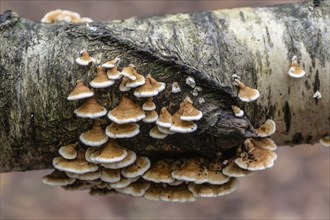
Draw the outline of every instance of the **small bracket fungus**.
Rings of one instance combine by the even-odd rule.
[[[146,81],[143,75],[139,74],[135,69],[133,72],[133,74],[136,78],[137,79],[133,80],[129,78],[126,84],[125,85],[125,86],[130,88],[134,88],[144,85]]]
[[[77,174],[82,174],[90,172],[94,172],[94,171],[98,170],[98,166],[94,164],[88,162],[85,158],[84,153],[78,152],[78,155],[76,159],[72,160],[68,160],[62,157],[55,157],[53,160],[53,165],[57,170],[74,173]]]
[[[99,104],[97,102],[95,96],[88,98],[81,106],[74,111],[74,112],[78,117],[85,118],[92,118],[92,119],[96,118],[101,117],[107,114],[107,110]]]
[[[234,178],[231,178],[230,181],[222,185],[216,185],[206,184],[198,184],[190,183],[188,187],[191,192],[193,193],[194,197],[198,198],[200,197],[204,198],[205,197],[218,197],[226,195],[231,193],[237,189],[239,183],[238,179]]]
[[[177,93],[181,92],[181,90],[179,86],[178,82],[173,82],[172,85],[172,93]]]
[[[67,100],[78,100],[86,98],[91,97],[94,95],[94,92],[88,88],[88,87],[83,84],[83,81],[79,80],[77,80],[75,88],[73,90],[67,98]]]
[[[319,140],[320,144],[321,144],[326,147],[330,147],[330,136],[326,135],[328,136],[325,136]]]
[[[151,138],[152,137],[156,139],[163,139],[167,137],[167,134],[163,133],[160,131],[159,132],[158,126],[154,126],[151,130],[150,128],[149,134]]]
[[[109,111],[108,116],[109,119],[118,124],[123,124],[127,123],[140,121],[141,119],[145,118],[145,114],[141,107],[138,105],[133,103],[133,101],[128,98],[124,96],[123,96],[120,101],[118,106],[113,109],[114,110]]]
[[[135,69],[135,65],[131,64],[127,67],[124,67],[121,72],[121,76],[122,75],[126,77],[131,80],[136,80],[136,77],[134,73],[136,71]]]
[[[98,171],[90,172],[86,173],[77,175],[77,179],[82,180],[89,180],[87,181],[95,180],[99,179],[101,177],[101,173],[100,170],[96,170]]]
[[[139,197],[143,196],[150,186],[150,182],[148,182],[144,180],[139,180],[137,181],[132,183],[128,186],[123,188],[117,189],[116,190],[116,191],[121,193],[130,195],[135,197]]]
[[[112,141],[108,141],[108,142],[95,152],[91,154],[90,155],[90,160],[95,162],[98,163],[111,163],[121,161],[126,157],[127,153],[127,151],[121,148],[116,142]]]
[[[83,133],[79,136],[79,140],[84,144],[88,146],[100,146],[107,142],[108,141],[108,137],[106,136],[102,127],[99,121],[95,121],[93,126],[92,129],[89,130]]]
[[[153,101],[153,97],[151,97],[147,98],[147,101],[142,105],[142,109],[145,111],[151,111],[156,109],[156,106],[154,102]]]
[[[180,105],[180,109],[182,110],[182,114],[180,118],[181,120],[186,121],[191,121],[200,120],[203,116],[202,112],[198,110],[193,107],[191,99],[188,97],[186,97],[182,103]]]
[[[196,84],[196,83],[193,77],[190,76],[186,78],[186,84],[192,88],[195,88]]]
[[[135,136],[140,132],[139,128],[140,126],[136,123],[118,124],[117,124],[113,122],[106,128],[106,135],[111,138],[130,138]]]
[[[172,116],[168,111],[166,107],[163,107],[161,110],[158,120],[157,119],[156,124],[162,127],[166,128],[170,128],[172,124]]]
[[[229,162],[222,170],[222,173],[226,175],[226,176],[233,177],[245,177],[250,175],[254,173],[251,171],[240,168],[237,164],[233,162]]]
[[[276,129],[276,125],[274,121],[270,119],[268,119],[264,124],[259,127],[260,128],[255,129],[255,131],[258,135],[260,137],[265,137],[270,136],[275,133]]]
[[[48,185],[55,186],[65,186],[71,184],[77,180],[75,178],[71,178],[67,176],[65,172],[57,171],[59,170],[54,170],[52,173],[47,175],[42,178],[43,183]]]
[[[114,189],[119,189],[124,188],[128,186],[132,183],[138,180],[138,178],[126,178],[122,176],[121,177],[120,181],[114,182],[109,184],[110,187]]]
[[[158,93],[162,92],[165,89],[166,85],[165,83],[161,82],[159,82],[152,77],[151,74],[149,74],[145,77],[149,79],[151,84],[154,89],[158,91]]]
[[[199,159],[195,158],[189,158],[191,159],[187,159],[181,168],[177,169],[172,172],[172,177],[178,180],[186,181],[190,182],[194,182],[199,184],[203,183],[208,182],[208,176],[207,169],[201,165],[201,161]]]
[[[102,168],[101,172],[101,176],[100,179],[105,182],[109,183],[113,183],[117,182],[121,180],[121,177],[120,170],[116,170],[112,169]]]
[[[143,122],[148,123],[153,123],[157,121],[158,117],[158,115],[156,111],[154,110],[150,111],[145,111],[146,117],[143,119],[142,120]]]
[[[235,79],[234,82],[235,85],[239,87],[239,89],[238,96],[241,101],[245,102],[249,102],[254,101],[259,98],[260,94],[258,90],[251,88],[247,86],[243,83],[237,79]]]
[[[100,165],[106,168],[113,169],[118,169],[126,167],[134,163],[135,162],[137,157],[135,152],[129,150],[125,150],[127,151],[127,153],[126,157],[122,160],[117,162],[107,163],[103,163]]]
[[[249,139],[252,143],[254,146],[269,150],[274,151],[277,149],[277,146],[273,140],[269,138],[262,138],[260,139],[253,138]]]
[[[76,142],[75,144],[71,144],[64,146],[61,147],[58,152],[59,152],[60,155],[64,158],[70,160],[75,159],[77,156],[77,152],[76,148],[78,144]]]
[[[146,157],[137,157],[136,161],[132,164],[130,166],[126,167],[121,170],[122,175],[127,178],[134,178],[140,176],[141,176],[150,168],[151,164],[150,160]]]
[[[120,79],[122,76],[120,71],[118,71],[117,67],[113,67],[108,70],[107,71],[107,75],[109,79],[114,80]]]
[[[90,57],[89,52],[88,54],[87,49],[86,51],[85,49],[80,52],[80,57],[76,59],[76,63],[82,66],[87,66],[91,63],[95,63],[97,61],[94,58]]]
[[[185,121],[181,120],[182,112],[182,110],[178,110],[173,116],[172,120],[172,124],[170,128],[169,127],[170,131],[171,131],[179,133],[187,133],[194,132],[196,129],[197,131],[197,125],[194,123],[190,121]]]
[[[160,126],[158,126],[158,129],[161,133],[169,135],[175,134],[176,132],[171,131],[169,128],[165,128]]]
[[[125,77],[124,77],[121,82],[119,86],[119,90],[122,92],[126,92],[130,90],[131,88],[126,86],[127,83],[129,79]]]
[[[163,187],[160,193],[160,195],[159,197],[161,201],[181,202],[191,202],[196,200],[191,191],[189,190],[187,185],[186,184],[182,184],[178,186],[169,186]]]
[[[41,20],[42,23],[56,23],[54,22],[62,21],[70,23],[83,23],[92,22],[93,20],[89,18],[85,17],[82,18],[77,12],[73,12],[68,10],[64,10],[58,9],[49,12],[45,14]]]
[[[102,65],[103,68],[110,68],[117,67],[121,59],[118,57],[115,58],[115,59],[108,61],[103,64]]]
[[[318,91],[316,91],[313,96],[313,98],[317,99],[321,99],[321,97],[322,97],[320,92]]]
[[[150,97],[158,95],[158,91],[151,85],[151,83],[149,76],[147,79],[146,77],[145,84],[139,87],[134,91],[134,95],[137,97]]]
[[[171,175],[171,168],[169,162],[166,160],[159,160],[143,175],[143,179],[154,182],[155,183],[170,183],[174,182],[174,180]]]
[[[291,77],[296,78],[300,78],[304,76],[305,75],[305,71],[300,67],[297,61],[297,57],[295,56],[293,56],[291,60],[291,66],[288,72],[288,75]]]
[[[231,106],[233,113],[234,111],[235,116],[238,117],[242,117],[244,115],[244,111],[239,108],[238,106],[233,105]]]
[[[114,84],[114,81],[109,79],[103,67],[99,66],[97,68],[97,73],[94,79],[90,82],[90,86],[92,86],[94,88],[105,88],[110,86]]]
[[[277,158],[277,154],[272,151],[258,147],[254,146],[250,139],[246,139],[244,143],[245,147],[248,150],[241,153],[240,153],[239,157],[234,161],[240,168],[245,169],[250,171],[263,170],[267,168],[269,168],[273,166],[274,162]]]

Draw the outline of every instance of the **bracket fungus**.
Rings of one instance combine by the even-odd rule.
[[[114,84],[114,81],[109,79],[103,67],[99,66],[97,68],[97,73],[94,79],[90,82],[90,86],[94,88],[105,88],[110,86]]]
[[[300,67],[297,61],[297,57],[295,56],[293,56],[291,60],[291,66],[288,72],[288,75],[291,77],[296,78],[300,78],[304,76],[305,75],[305,71]]]
[[[77,80],[76,85],[72,92],[71,92],[67,98],[67,99],[71,101],[72,100],[78,100],[86,98],[91,97],[94,95],[94,92],[88,88],[88,87],[84,85],[82,80]]]
[[[70,23],[89,23],[94,21],[90,18],[85,17],[81,17],[77,12],[73,12],[73,11],[57,9],[57,10],[50,11],[45,14],[41,20],[42,23],[53,23],[57,22],[62,21]]]
[[[141,107],[133,102],[132,100],[124,96],[123,96],[120,101],[118,106],[113,109],[114,110],[109,111],[108,116],[109,119],[118,124],[122,124],[139,121],[145,118],[145,114]]]
[[[95,63],[96,61],[96,59],[91,57],[90,56],[87,50],[86,51],[85,49],[80,52],[80,58],[79,56],[76,60],[76,63],[82,66],[87,66],[92,63]]]
[[[108,137],[116,139],[117,138],[130,138],[136,136],[140,132],[139,128],[140,126],[136,123],[130,122],[132,123],[122,124],[117,124],[113,122],[107,127],[105,132]]]
[[[44,177],[43,182],[50,185],[58,185],[67,190],[79,190],[90,189],[90,195],[101,195],[119,193],[159,201],[184,202],[190,202],[202,197],[216,197],[232,193],[237,187],[239,181],[235,178],[247,176],[258,170],[262,170],[272,166],[277,156],[273,151],[276,150],[276,145],[268,136],[272,135],[276,129],[275,123],[271,120],[267,120],[265,124],[254,130],[258,137],[245,139],[244,144],[238,145],[236,150],[225,156],[217,153],[213,157],[205,157],[195,153],[189,158],[163,158],[163,154],[159,157],[150,159],[144,155],[138,155],[127,146],[121,147],[115,140],[121,138],[129,139],[141,133],[146,138],[149,130],[149,137],[157,139],[163,139],[172,134],[174,138],[183,134],[196,131],[198,127],[193,121],[197,121],[203,118],[203,112],[195,107],[192,100],[187,96],[178,107],[174,106],[180,97],[172,94],[165,108],[163,101],[159,102],[160,115],[156,112],[157,107],[154,101],[155,97],[166,88],[166,84],[155,79],[149,74],[145,77],[137,72],[133,64],[123,68],[121,72],[117,69],[120,59],[116,58],[97,67],[97,75],[89,84],[96,89],[103,88],[113,85],[116,79],[122,78],[119,86],[119,90],[127,93],[119,99],[118,105],[108,112],[105,108],[96,101],[97,95],[103,92],[99,90],[93,91],[78,80],[74,89],[66,99],[73,100],[87,99],[74,112],[78,117],[94,119],[93,127],[79,136],[80,144],[63,145],[58,152],[61,156],[53,158],[53,165],[56,170],[51,174]],[[233,77],[236,85],[240,88],[238,96],[241,100],[247,102],[255,100],[259,97],[259,92],[246,86],[239,81],[237,77]],[[94,61],[85,49],[76,62],[82,65],[88,65]],[[186,82],[189,87],[193,88],[193,96],[197,95],[203,88],[197,86],[193,77],[187,77]],[[112,121],[103,131],[100,117],[106,116]],[[236,117],[241,117],[245,114],[239,107],[232,105],[232,109]],[[181,91],[178,83],[173,81],[171,90],[165,92],[177,93]],[[146,97],[146,100],[138,100],[137,103],[144,101],[142,107],[133,101],[134,96],[140,98]],[[206,102],[202,96],[194,100],[201,105]],[[329,143],[329,136],[319,141],[324,144]],[[136,143],[135,137],[132,142],[123,139],[123,143],[129,144]],[[155,123],[154,125],[136,124],[141,121],[145,123]],[[161,140],[151,140],[158,144],[164,142]],[[134,92],[127,92],[132,88],[136,88]],[[192,91],[185,91],[186,95]],[[177,112],[171,114],[176,108]]]
[[[326,147],[330,147],[330,136],[326,135],[328,136],[325,136],[319,140],[320,144],[321,144]]]
[[[246,102],[250,102],[254,101],[259,98],[260,94],[258,90],[251,88],[247,86],[243,83],[237,79],[235,79],[234,82],[235,85],[239,87],[239,89],[238,96],[241,101]]]
[[[92,119],[101,117],[107,114],[107,110],[99,104],[97,102],[95,96],[91,96],[93,97],[88,98],[80,107],[75,110],[74,109],[74,113],[79,117],[84,118],[92,118]]]
[[[76,158],[77,156],[77,151],[76,149],[78,145],[76,142],[75,144],[71,144],[63,146],[58,150],[60,151],[58,151],[61,156],[66,159],[71,160]]]
[[[260,128],[255,129],[255,131],[258,135],[260,137],[265,137],[270,136],[276,132],[276,125],[274,121],[270,119],[268,119],[264,124],[259,127]]]
[[[108,141],[108,137],[106,136],[102,127],[99,121],[95,121],[93,126],[92,129],[88,130],[89,131],[84,132],[79,136],[79,140],[84,144],[88,146],[100,146],[102,145]]]
[[[233,113],[234,111],[235,116],[238,117],[242,117],[244,115],[244,111],[239,108],[238,106],[233,105],[231,106]]]
[[[116,59],[110,60],[108,61],[103,64],[102,65],[103,68],[110,68],[117,67],[121,59],[118,57],[114,58]]]

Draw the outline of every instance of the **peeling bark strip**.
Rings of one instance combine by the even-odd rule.
[[[73,112],[82,102],[70,102],[65,99],[77,80],[91,81],[96,71],[95,67],[81,67],[73,62],[84,47],[101,63],[120,55],[123,61],[121,65],[135,64],[139,72],[145,74],[150,73],[157,79],[167,84],[167,89],[155,99],[158,112],[161,106],[170,106],[169,110],[174,113],[185,96],[189,95],[194,100],[194,105],[204,113],[203,119],[198,123],[198,131],[192,134],[176,134],[160,141],[147,137],[149,126],[143,123],[140,135],[131,139],[118,141],[122,145],[133,150],[139,154],[154,157],[161,155],[177,156],[191,154],[213,155],[217,152],[232,148],[241,144],[245,138],[254,135],[253,126],[257,127],[270,117],[277,123],[277,133],[273,136],[278,145],[315,142],[329,131],[330,116],[329,109],[330,35],[327,29],[330,25],[330,5],[327,1],[315,8],[311,2],[302,4],[286,5],[264,8],[246,8],[146,18],[132,18],[126,20],[89,24],[97,30],[84,25],[61,24],[47,25],[33,22],[19,17],[14,13],[7,12],[0,17],[0,130],[1,171],[27,170],[47,168],[51,167],[51,160],[60,146],[76,142],[80,133],[92,126],[92,120],[76,118]],[[253,103],[241,103],[236,96],[236,89],[232,82],[231,75],[237,73],[244,83],[260,91],[261,97]],[[118,83],[98,95],[99,100],[109,110],[115,107],[122,93],[118,89]],[[287,74],[293,54],[297,56],[301,66],[305,69],[307,75],[300,79],[290,78]],[[192,76],[202,89],[195,98],[192,94],[193,90],[184,83],[187,76]],[[237,119],[232,112],[231,105],[238,105],[247,116]],[[172,95],[170,85],[175,81],[179,82],[182,92]],[[313,98],[315,86],[319,88],[322,98],[316,103]],[[110,123],[108,119],[103,119],[101,124],[106,125]],[[197,98],[203,98],[206,103],[200,104]],[[141,104],[145,101],[140,99],[137,103]]]

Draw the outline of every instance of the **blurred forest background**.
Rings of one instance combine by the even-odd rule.
[[[59,187],[52,187],[44,185],[41,181],[43,175],[50,173],[50,170],[9,173],[0,174],[0,219],[125,219],[129,218],[140,219],[240,219],[329,219],[330,191],[330,149],[317,145],[312,146],[280,147],[277,151],[278,157],[274,167],[246,178],[241,178],[239,189],[231,194],[217,199],[200,199],[192,203],[173,203],[157,202],[121,195],[89,196],[88,191],[65,191]],[[237,1],[223,0],[213,1],[203,0],[197,1],[159,0],[109,1],[81,0],[73,1],[65,0],[61,1],[11,0],[0,0],[0,14],[10,9],[16,12],[21,16],[38,22],[46,12],[56,9],[66,9],[75,11],[96,21],[101,21],[123,19],[134,16],[141,17],[187,12],[199,11],[248,6],[255,7],[296,2],[288,0],[277,1],[245,0]]]

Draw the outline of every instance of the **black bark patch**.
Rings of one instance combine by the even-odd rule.
[[[291,114],[290,107],[287,101],[285,102],[284,111],[284,120],[286,128],[285,133],[288,134],[289,130],[290,132],[291,122]]]
[[[245,22],[246,21],[245,18],[244,13],[241,11],[240,10],[239,14],[242,21]]]
[[[301,144],[303,140],[303,137],[301,132],[297,132],[299,133],[294,134],[292,138],[292,143],[295,144]]]
[[[320,85],[319,72],[317,69],[316,72],[314,79],[313,88],[314,93],[320,90]],[[318,104],[318,99],[316,98],[314,99],[316,104]]]

